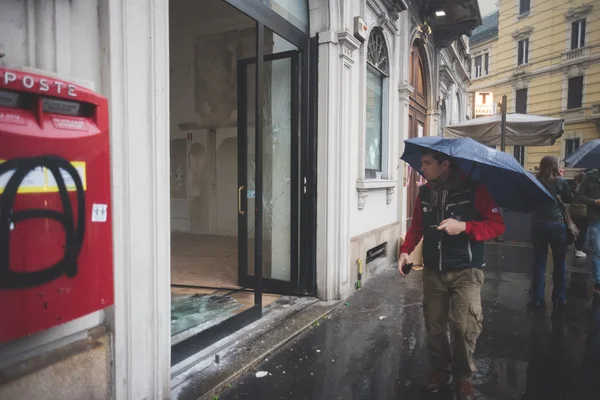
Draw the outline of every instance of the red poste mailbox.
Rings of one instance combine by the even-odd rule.
[[[107,99],[90,90],[61,80],[21,71],[0,68],[0,344],[70,321],[106,307],[114,303],[111,210],[109,132]]]

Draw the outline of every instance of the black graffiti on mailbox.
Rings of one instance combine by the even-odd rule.
[[[35,287],[52,281],[63,275],[74,277],[77,273],[77,260],[82,248],[85,231],[85,193],[82,181],[78,172],[69,161],[54,155],[41,156],[11,159],[0,164],[0,176],[7,172],[12,172],[12,175],[6,184],[3,192],[0,196],[0,289],[13,289]],[[65,246],[63,258],[55,264],[39,271],[27,272],[14,271],[10,267],[10,246],[11,230],[15,225],[29,219],[53,219],[62,224],[65,232]],[[45,167],[55,178],[61,200],[63,211],[44,209],[31,209],[15,211],[13,209],[19,188],[26,176],[37,167]],[[74,221],[73,208],[61,170],[65,172],[71,176],[75,185],[77,202],[77,215]]]

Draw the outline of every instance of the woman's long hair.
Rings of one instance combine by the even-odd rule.
[[[560,176],[558,162],[556,157],[552,156],[546,156],[542,158],[536,177],[547,189],[551,180],[556,178]]]

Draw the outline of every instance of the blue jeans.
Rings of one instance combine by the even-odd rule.
[[[593,252],[592,259],[593,271],[593,275],[594,283],[600,284],[600,221],[590,223],[588,230],[588,241],[591,248]]]
[[[545,276],[548,254],[548,245],[552,249],[554,269],[553,274],[553,280],[554,286],[552,296],[552,300],[555,305],[566,303],[566,266],[567,240],[566,225],[561,222],[542,222],[536,223],[533,227],[533,244],[535,256],[535,260],[533,278],[533,299],[534,305],[545,305]]]

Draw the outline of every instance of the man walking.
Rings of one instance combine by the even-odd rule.
[[[484,251],[484,241],[498,237],[504,232],[505,226],[499,210],[486,187],[470,180],[461,174],[457,164],[447,155],[431,151],[422,155],[421,171],[428,183],[420,188],[413,213],[413,222],[399,251],[400,255],[398,265],[400,273],[410,254],[423,237],[423,292],[424,316],[427,333],[427,346],[432,372],[425,381],[425,389],[434,393],[452,384],[453,378],[456,382],[458,399],[468,400],[474,398],[474,391],[471,380],[475,367],[472,358],[477,339],[482,329],[481,287],[483,283]],[[449,326],[453,343],[449,343],[447,332]]]
[[[593,253],[592,258],[594,286],[594,292],[595,296],[600,296],[600,173],[597,169],[587,172],[580,185],[577,192],[576,201],[583,203],[587,206],[587,215],[589,224],[588,229],[588,239]]]

